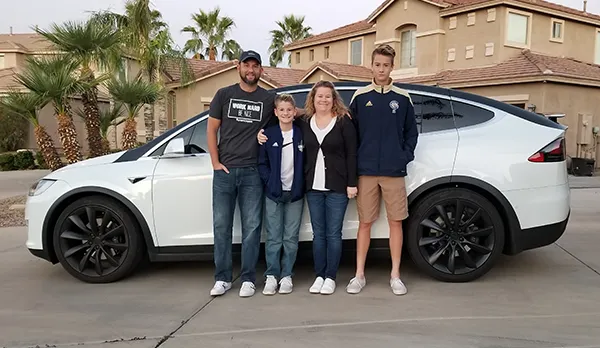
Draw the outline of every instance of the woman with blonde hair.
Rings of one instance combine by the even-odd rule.
[[[334,293],[336,287],[335,283],[342,251],[342,228],[349,199],[355,198],[357,193],[357,164],[356,160],[357,144],[357,133],[342,99],[332,83],[328,81],[319,81],[313,87],[307,97],[303,117],[297,119],[296,123],[301,127],[304,139],[305,173],[305,183],[306,195],[313,232],[313,255],[316,278],[309,290],[311,293],[330,294]],[[262,144],[268,139],[260,132],[257,140]]]

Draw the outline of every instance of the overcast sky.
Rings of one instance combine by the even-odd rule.
[[[312,28],[315,34],[363,19],[384,0],[305,0],[297,1],[275,0],[244,1],[240,0],[151,0],[154,7],[160,10],[171,29],[172,34],[177,44],[182,48],[189,35],[180,32],[182,27],[192,24],[191,13],[198,12],[200,7],[206,11],[220,5],[222,14],[232,17],[236,25],[230,36],[239,42],[244,49],[255,49],[262,55],[264,61],[268,63],[268,49],[270,42],[269,31],[276,28],[274,21],[282,19],[285,14],[306,15],[305,23]],[[125,0],[0,0],[0,33],[8,33],[11,25],[14,33],[31,32],[31,26],[46,27],[53,22],[82,19],[87,16],[87,11],[110,9],[122,12]],[[583,9],[583,0],[550,0],[556,3],[579,9]],[[600,13],[600,0],[588,0],[588,12]]]

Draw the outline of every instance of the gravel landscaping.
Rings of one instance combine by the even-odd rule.
[[[24,195],[22,196],[18,196],[7,198],[0,200],[0,227],[25,226],[24,213],[24,209],[17,207],[17,209],[9,209],[14,205],[24,205],[26,201],[26,196]]]

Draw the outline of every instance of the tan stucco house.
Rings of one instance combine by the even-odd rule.
[[[311,76],[304,76],[304,80],[310,82],[321,79],[340,80],[350,79],[343,72],[353,71],[354,80],[367,79],[372,49],[381,44],[391,44],[396,50],[397,56],[392,77],[397,81],[433,85],[459,89],[490,97],[544,114],[562,113],[566,116],[558,121],[568,126],[567,139],[568,155],[595,158],[599,167],[600,149],[595,144],[599,140],[592,135],[592,128],[600,124],[600,16],[587,12],[584,5],[578,10],[541,0],[386,0],[363,20],[292,43],[285,48],[292,56],[292,69],[309,70]]]

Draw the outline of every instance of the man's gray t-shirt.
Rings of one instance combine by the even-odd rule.
[[[228,168],[256,166],[258,161],[258,147],[257,134],[260,130],[277,121],[274,111],[274,104],[275,94],[259,86],[252,94],[242,90],[238,83],[218,90],[211,103],[209,115],[221,121],[218,149],[220,162]]]

